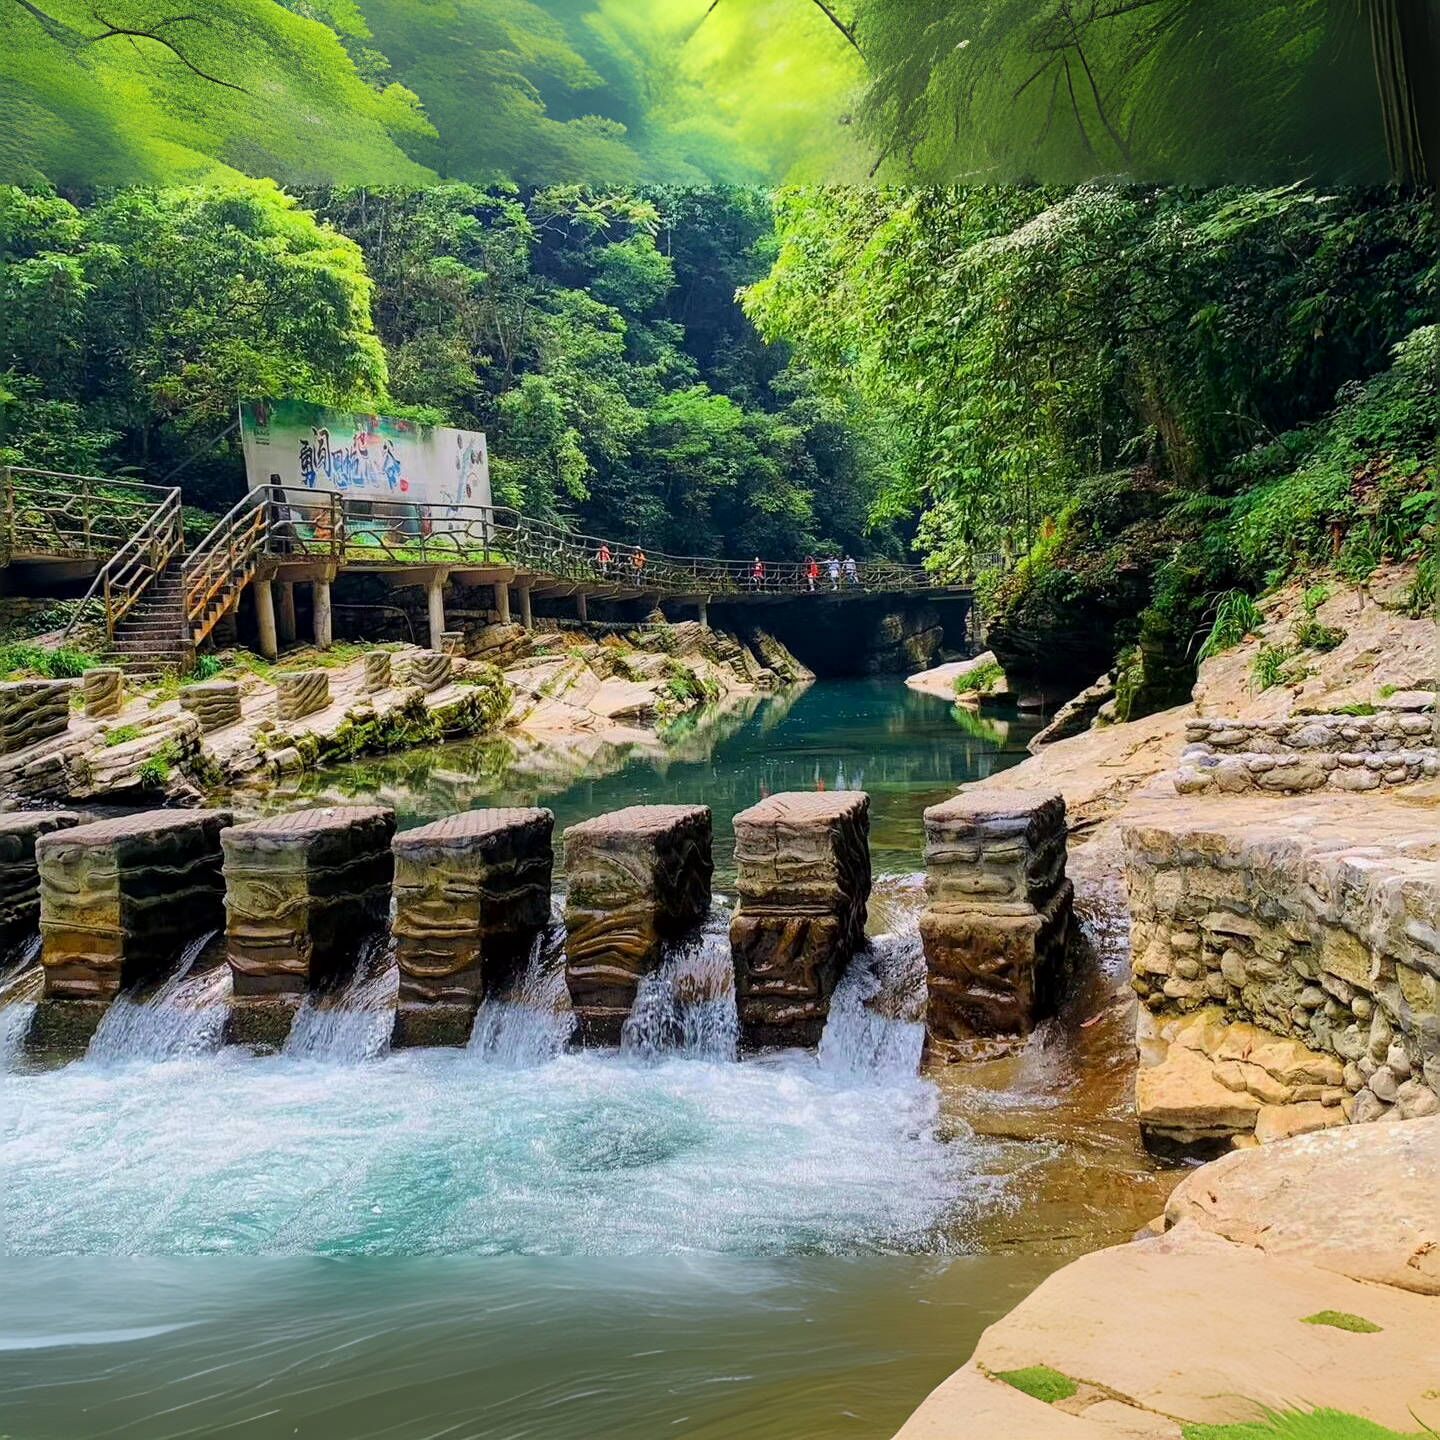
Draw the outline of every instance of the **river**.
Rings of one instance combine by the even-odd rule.
[[[915,927],[921,808],[1023,755],[1023,733],[983,727],[894,681],[826,683],[702,717],[656,744],[474,742],[338,768],[240,808],[372,795],[395,807],[404,826],[469,805],[546,803],[562,825],[629,802],[699,800],[715,808],[718,904],[707,938],[674,962],[704,968],[723,958],[725,888],[733,878],[729,816],[770,791],[865,787],[873,801],[874,949],[842,984],[819,1055],[790,1052],[735,1062],[724,1010],[687,1013],[680,1048],[649,1046],[642,1024],[620,1053],[566,1053],[554,1006],[555,957],[538,946],[525,989],[487,1003],[468,1051],[387,1051],[393,976],[381,969],[305,1019],[280,1057],[217,1050],[224,972],[183,976],[144,1004],[118,1003],[83,1061],[39,1071],[13,1053],[0,1079],[0,1433],[37,1440],[98,1436],[499,1437],[606,1440],[675,1436],[884,1440],[992,1321],[1070,1254],[1122,1237],[1161,1206],[1165,1182],[1138,1150],[1127,1112],[1129,1043],[1119,980],[1124,932],[1102,902],[1085,918],[1096,952],[1077,1003],[1016,1055],[920,1078]],[[2,1041],[28,994],[23,979],[0,1014]],[[860,1002],[879,989],[887,1001],[880,1020]],[[652,1003],[676,1004],[658,976]]]

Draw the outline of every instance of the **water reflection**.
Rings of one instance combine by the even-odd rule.
[[[963,782],[986,776],[1022,760],[1030,726],[977,717],[934,697],[909,690],[896,679],[822,682],[764,697],[748,697],[689,716],[659,734],[617,743],[598,734],[540,735],[513,733],[343,764],[275,787],[259,800],[260,809],[370,799],[395,807],[402,828],[460,810],[486,806],[544,804],[554,810],[559,828],[607,810],[639,803],[706,803],[714,809],[717,870],[723,884],[732,878],[731,816],[769,794],[789,790],[868,790],[872,799],[872,858],[876,872],[918,870],[921,860],[920,811],[950,794]],[[252,794],[236,797],[241,809],[256,807]]]

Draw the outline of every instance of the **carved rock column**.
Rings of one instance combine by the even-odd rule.
[[[919,922],[928,975],[927,1032],[933,1053],[953,1058],[979,1037],[1023,1034],[1057,1002],[1063,983],[1073,890],[1066,876],[1066,822],[1063,796],[1014,791],[966,793],[924,811],[928,905]]]
[[[37,931],[39,920],[39,875],[35,851],[38,838],[58,830],[71,828],[80,824],[80,816],[68,811],[33,811],[0,814],[0,968],[8,963],[15,947]]]
[[[329,673],[323,670],[276,673],[274,678],[277,719],[282,723],[295,721],[326,708],[330,702]]]
[[[367,693],[377,693],[390,688],[392,681],[393,656],[390,651],[371,651],[364,656],[364,688]]]
[[[466,1044],[484,993],[525,960],[537,935],[549,923],[553,862],[553,814],[541,808],[471,810],[397,835],[393,843],[395,909],[393,927],[401,986],[393,1042],[398,1045]]]
[[[564,834],[566,877],[566,977],[583,1044],[617,1044],[641,979],[661,962],[665,941],[679,936],[702,921],[709,909],[712,873],[712,814],[706,806],[655,805],[630,807],[569,827]]]
[[[869,847],[869,796],[861,792],[797,792],[776,794],[734,817],[739,905],[730,929],[742,1040],[751,1045],[805,1045],[818,1043],[828,1012],[829,1000],[846,962],[863,941],[871,878]]]
[[[0,754],[11,754],[63,733],[69,725],[71,682],[38,680],[0,683]]]
[[[94,667],[85,671],[80,681],[86,717],[94,719],[109,718],[118,715],[124,706],[123,671],[117,667]]]
[[[220,810],[154,810],[41,835],[34,845],[40,880],[40,921],[46,1000],[107,1002],[124,986],[163,972],[187,942],[224,924],[221,838],[232,817]]]
[[[453,663],[451,655],[427,651],[404,653],[399,665],[395,667],[397,684],[419,687],[424,693],[431,693],[448,683],[451,677]]]
[[[227,947],[235,994],[229,1036],[239,1043],[268,1044],[282,1042],[297,1002],[305,992],[339,978],[354,962],[361,942],[384,926],[394,865],[389,847],[395,826],[394,812],[379,806],[347,806],[302,810],[233,827],[223,835]]]
[[[195,716],[203,733],[208,733],[238,722],[241,717],[241,697],[238,682],[225,680],[213,680],[186,686],[180,693],[179,701],[180,707]]]

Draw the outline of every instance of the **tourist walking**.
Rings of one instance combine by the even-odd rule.
[[[854,587],[858,585],[858,574],[855,560],[847,554],[844,560],[844,574],[847,587]]]
[[[752,589],[758,589],[764,586],[766,572],[765,565],[762,559],[757,555],[754,560],[751,570],[751,581]]]
[[[602,577],[608,578],[612,559],[612,553],[607,543],[602,540],[596,553],[596,561]]]
[[[804,572],[809,593],[814,593],[821,573],[819,565],[813,556],[807,556],[804,568]]]
[[[838,591],[840,583],[841,569],[839,559],[832,556],[827,563],[827,569],[832,589]]]
[[[647,562],[647,558],[642,548],[637,545],[634,550],[631,559],[632,569],[637,580],[642,578]]]

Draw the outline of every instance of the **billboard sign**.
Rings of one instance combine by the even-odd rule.
[[[298,490],[346,493],[362,499],[410,501],[441,517],[461,506],[491,505],[488,455],[485,434],[368,414],[340,411],[299,401],[242,401],[240,423],[249,487],[274,483]]]

